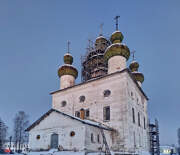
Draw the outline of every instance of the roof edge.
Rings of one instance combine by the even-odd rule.
[[[93,79],[87,80],[89,81],[82,82],[73,86],[58,90],[51,92],[50,95],[52,95],[58,92],[64,91],[68,89],[76,87],[87,83],[102,79],[106,77],[121,73],[126,72],[128,72],[131,78],[139,89],[146,99],[149,100],[149,99],[143,90],[139,85],[135,79],[132,75],[131,70],[130,72],[129,68],[126,68],[120,71],[115,72],[110,74],[108,74],[104,76]]]
[[[88,125],[100,128],[106,130],[112,131],[115,129],[108,127],[104,127],[99,124],[99,126],[95,124],[90,124],[92,123],[85,122],[85,120],[80,120],[82,119],[74,117],[70,115],[69,115],[57,110],[52,108],[53,109],[51,109],[43,115],[36,121],[26,129],[25,130],[25,131],[29,131],[35,127],[37,125],[44,119],[46,118],[44,117],[46,117],[53,112],[56,112],[60,114],[68,117],[72,119],[74,119],[84,124],[88,124]],[[97,121],[96,123],[98,123]]]

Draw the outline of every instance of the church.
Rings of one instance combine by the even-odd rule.
[[[64,55],[64,64],[58,68],[58,75],[60,79],[60,89],[51,93],[52,97],[52,108],[25,130],[29,132],[29,146],[31,151],[43,151],[55,148],[61,151],[74,151],[97,152],[104,152],[109,155],[111,151],[132,154],[136,154],[141,151],[149,152],[149,133],[147,107],[148,98],[142,88],[142,84],[144,81],[144,75],[138,71],[139,67],[139,63],[133,59],[129,66],[126,65],[131,53],[127,45],[122,43],[124,36],[118,29],[118,16],[116,19],[116,29],[108,39],[101,34],[96,38],[95,42],[88,47],[87,52],[81,59],[82,71],[81,70],[82,82],[78,84],[74,83],[78,75],[78,70],[73,65],[73,57],[69,51]]]

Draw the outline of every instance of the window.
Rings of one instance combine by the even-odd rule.
[[[144,116],[144,129],[146,129],[146,120]]]
[[[94,136],[92,132],[91,135],[91,142],[94,143]]]
[[[70,134],[71,137],[75,136],[75,132],[73,131],[71,131]]]
[[[134,96],[132,91],[131,93],[131,97],[133,101],[134,100]]]
[[[138,111],[138,125],[140,126],[141,125],[140,122],[140,113]]]
[[[97,138],[97,142],[100,143],[100,137],[98,133]]]
[[[139,133],[139,145],[141,148],[141,135]]]
[[[110,96],[111,92],[110,90],[105,90],[104,93],[104,97],[106,97]]]
[[[79,102],[84,102],[85,100],[85,96],[80,96],[79,98]]]
[[[135,132],[133,132],[134,140],[134,148],[136,148],[136,139],[135,134],[136,136]]]
[[[89,109],[86,109],[85,112],[86,119],[87,118],[91,115],[90,114]]]
[[[131,92],[131,97],[133,97],[133,92]]]
[[[36,138],[38,141],[40,139],[40,135],[37,135]]]
[[[66,101],[62,101],[61,103],[61,107],[65,107],[67,103]]]
[[[78,111],[75,112],[75,117],[79,117],[80,119],[80,112]]]
[[[106,106],[108,107],[104,107],[103,112],[104,117],[104,121],[109,121],[110,119],[110,106]]]
[[[132,115],[133,123],[135,123],[135,112],[133,107],[132,109]]]

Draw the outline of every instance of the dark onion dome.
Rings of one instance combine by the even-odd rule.
[[[100,35],[100,36],[96,38],[95,45],[98,43],[108,42],[108,41],[104,36]]]
[[[130,65],[129,66],[130,69],[134,78],[135,78],[135,80],[140,82],[143,83],[144,79],[144,75],[142,73],[138,72],[139,64],[137,61],[132,61]]]
[[[129,67],[132,72],[137,71],[138,71],[139,65],[140,64],[136,61],[132,61],[130,65],[129,66]]]
[[[108,61],[111,57],[119,55],[124,57],[128,60],[130,55],[130,51],[128,47],[124,44],[120,43],[114,43],[108,47],[105,52],[104,57],[105,61]]]
[[[142,84],[144,81],[144,75],[142,73],[135,71],[131,73],[133,74],[133,75],[136,80],[136,81],[140,81]]]
[[[65,64],[60,67],[58,71],[58,76],[60,77],[64,75],[71,75],[76,79],[78,75],[78,72],[76,68],[72,65],[73,61],[73,57],[68,53],[67,52],[64,56],[64,62]]]
[[[72,64],[73,62],[73,58],[71,54],[70,53],[66,53],[64,56],[64,63],[67,64]]]
[[[104,50],[109,46],[110,42],[110,41],[105,38],[104,36],[100,35],[100,36],[96,38],[95,44],[95,48],[98,50],[98,49],[103,50]]]
[[[111,36],[111,38],[110,39],[112,43],[121,43],[124,37],[123,34],[119,31],[115,31]]]

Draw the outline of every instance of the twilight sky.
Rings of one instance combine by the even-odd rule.
[[[67,41],[71,41],[71,52],[74,57],[74,64],[78,69],[80,74],[81,67],[80,56],[85,53],[88,39],[95,39],[99,33],[99,25],[104,22],[103,34],[108,37],[115,29],[114,16],[119,15],[121,16],[119,24],[120,31],[124,34],[124,41],[131,50],[136,50],[136,59],[140,64],[140,71],[144,73],[145,77],[143,88],[150,99],[148,104],[149,108],[150,119],[158,118],[160,125],[160,141],[162,145],[167,144],[177,144],[177,128],[180,127],[180,104],[179,100],[180,92],[180,82],[178,82],[180,78],[179,64],[180,54],[180,0],[154,0],[148,1],[140,0],[136,1],[129,0],[123,1],[118,0],[104,1],[64,0],[33,0],[29,1],[19,0],[1,0],[0,3],[0,116],[9,127],[9,132],[12,133],[13,119],[15,115],[19,110],[24,110],[29,116],[31,122],[37,119],[51,108],[51,97],[49,93],[55,90],[59,89],[59,79],[57,75],[58,66],[63,63],[62,59],[64,54],[67,50]],[[80,83],[80,75],[76,82]]]

